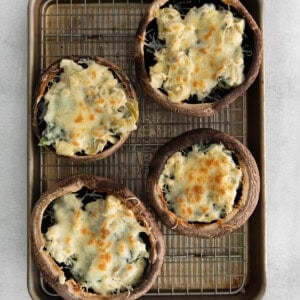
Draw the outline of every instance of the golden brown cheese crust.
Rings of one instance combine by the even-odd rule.
[[[137,284],[140,280],[146,267],[149,256],[145,242],[140,237],[141,232],[148,236],[149,230],[138,222],[131,210],[122,204],[121,199],[114,195],[103,195],[89,191],[81,196],[76,193],[69,193],[53,201],[53,215],[56,223],[48,227],[44,235],[45,241],[45,247],[51,256],[59,263],[65,264],[75,280],[80,283],[87,289],[92,289],[95,293],[104,295],[109,294],[132,290],[132,286]],[[92,197],[94,201],[84,204],[83,201],[87,197]],[[122,245],[123,251],[119,251],[120,245]]]
[[[137,97],[134,89],[128,78],[119,67],[106,59],[94,56],[69,56],[54,62],[45,72],[42,76],[36,90],[35,97],[35,102],[33,112],[33,129],[39,141],[42,137],[42,133],[39,124],[39,118],[40,114],[39,107],[39,103],[47,91],[48,84],[53,82],[55,77],[61,72],[60,64],[63,59],[71,60],[77,63],[84,60],[88,60],[93,61],[100,65],[108,68],[124,89],[133,105],[137,107]],[[86,161],[91,161],[104,158],[116,152],[125,142],[130,134],[130,130],[120,136],[120,139],[113,144],[96,154],[82,155],[70,152],[66,157],[73,160]],[[83,118],[88,119],[85,121],[91,122],[95,121],[98,108],[96,107],[94,112],[87,114],[78,114],[77,118],[74,118],[74,123],[78,128],[82,124]],[[78,132],[69,132],[68,137],[71,143],[74,148],[79,147],[81,142],[77,140]],[[96,137],[102,134],[99,130],[92,133]],[[63,149],[67,146],[63,144],[57,146]],[[51,151],[55,151],[54,147],[48,146]],[[135,117],[138,118],[138,111]],[[99,114],[104,112],[99,110]],[[81,110],[85,110],[83,106]],[[100,102],[99,107],[102,105]]]
[[[158,37],[166,42],[164,46],[158,48],[148,35],[147,38],[147,47],[153,47],[155,64],[149,68],[152,88],[161,88],[167,93],[169,101],[181,103],[193,95],[196,95],[198,102],[206,102],[205,99],[209,98],[212,91],[217,87],[221,86],[225,88],[235,87],[242,83],[244,79],[244,58],[242,46],[245,24],[244,19],[235,17],[231,11],[226,9],[218,10],[214,4],[204,4],[198,8],[194,7],[190,9],[184,17],[180,13],[175,7],[171,5],[158,10],[155,17],[158,27]]]
[[[147,180],[147,195],[151,205],[155,210],[161,220],[168,228],[173,229],[182,234],[193,236],[198,236],[208,238],[221,236],[231,232],[238,228],[246,222],[253,212],[257,204],[259,195],[260,185],[260,181],[259,172],[255,161],[252,155],[248,149],[236,139],[222,132],[210,129],[197,129],[185,133],[169,141],[156,152],[152,160],[149,168],[149,172]],[[206,224],[200,223],[193,223],[187,222],[182,219],[177,217],[169,208],[166,200],[159,184],[159,178],[169,157],[175,153],[183,150],[196,144],[212,144],[221,142],[229,150],[234,153],[243,176],[241,194],[237,202],[232,211],[225,218],[215,222]]]
[[[150,6],[143,18],[141,20],[136,34],[135,51],[135,64],[137,77],[145,93],[160,104],[173,111],[183,114],[205,117],[213,115],[215,112],[224,108],[234,101],[237,97],[244,93],[252,84],[258,75],[262,59],[262,37],[261,32],[254,19],[240,1],[236,0],[219,0],[230,7],[233,7],[244,18],[252,33],[254,41],[253,50],[253,54],[249,70],[245,76],[244,82],[228,92],[221,99],[208,103],[191,104],[187,103],[174,103],[169,100],[167,95],[159,90],[152,87],[150,77],[146,69],[144,53],[145,39],[148,25],[155,17],[157,11],[169,1],[164,0],[155,0]]]
[[[46,280],[56,291],[60,295],[66,299],[93,299],[97,300],[110,299],[136,299],[145,293],[150,289],[159,273],[165,253],[165,249],[162,234],[156,222],[151,214],[140,200],[130,191],[124,186],[109,179],[90,175],[77,175],[61,181],[44,194],[34,206],[30,219],[30,239],[31,243],[30,247],[37,265]],[[149,256],[149,262],[145,272],[141,281],[132,291],[122,293],[118,295],[100,295],[87,292],[83,290],[81,285],[70,279],[63,282],[64,273],[47,252],[44,248],[45,242],[41,230],[41,226],[44,213],[47,208],[52,201],[66,194],[78,191],[83,187],[97,192],[115,195],[121,199],[123,204],[133,213],[138,221],[144,226],[149,229],[149,239],[150,243]]]
[[[169,208],[177,217],[182,219],[187,222],[198,222],[209,223],[223,218],[233,210],[234,202],[237,195],[237,191],[240,187],[242,182],[242,172],[239,167],[234,161],[232,157],[233,153],[225,148],[223,144],[216,144],[206,145],[194,144],[191,150],[182,152],[177,152],[169,157],[159,178],[159,187],[163,192]]]

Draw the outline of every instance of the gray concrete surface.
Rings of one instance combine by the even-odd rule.
[[[300,299],[300,204],[300,123],[299,119],[300,111],[300,0],[265,0],[265,23],[264,34],[265,38],[266,96],[267,176],[267,208],[268,224],[267,228],[268,286],[264,299]],[[27,37],[27,0],[1,0],[0,5],[0,141],[1,148],[0,163],[1,204],[0,215],[0,300],[29,299],[26,280],[27,258],[26,167],[26,129],[27,93],[26,89]]]

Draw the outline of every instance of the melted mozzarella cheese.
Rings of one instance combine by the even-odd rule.
[[[63,155],[71,156],[78,152],[84,151],[86,155],[94,155],[102,151],[108,142],[114,144],[125,134],[136,129],[136,123],[138,116],[138,108],[136,102],[130,99],[125,89],[114,77],[112,72],[107,67],[90,60],[81,61],[86,64],[88,68],[83,67],[71,60],[63,59],[59,66],[64,70],[60,75],[60,82],[54,82],[52,86],[44,96],[47,105],[47,109],[44,119],[48,125],[46,129],[43,133],[44,138],[47,142],[55,147],[57,153]]]
[[[158,37],[165,41],[165,47],[155,52],[155,59],[157,62],[150,69],[151,84],[153,88],[162,88],[167,92],[169,100],[177,103],[185,100],[191,95],[197,95],[199,101],[207,97],[214,88],[218,85],[220,81],[227,86],[232,87],[239,85],[244,81],[244,63],[242,47],[242,42],[245,23],[244,19],[236,18],[229,10],[217,10],[213,4],[205,4],[199,8],[193,7],[182,20],[179,12],[171,6],[157,10],[155,17],[158,25]]]
[[[86,288],[92,288],[96,293],[103,294],[115,293],[129,289],[140,280],[144,272],[149,254],[143,241],[138,237],[141,232],[148,234],[148,230],[139,224],[131,210],[124,206],[118,198],[112,195],[107,196],[106,199],[101,199],[88,203],[83,210],[81,199],[74,194],[68,194],[55,200],[54,209],[54,215],[56,223],[48,229],[45,235],[45,247],[50,254],[57,262],[66,264],[76,281]]]
[[[220,219],[232,211],[237,191],[241,184],[242,178],[242,171],[235,163],[232,158],[232,153],[224,148],[224,144],[213,144],[206,148],[197,144],[185,155],[181,152],[177,152],[169,158],[159,179],[159,186],[163,192],[169,208],[177,216],[188,222],[203,222],[208,223]]]

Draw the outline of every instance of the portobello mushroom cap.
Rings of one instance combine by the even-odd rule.
[[[51,87],[53,83],[63,70],[60,66],[61,61],[64,59],[68,59],[77,63],[81,61],[88,60],[96,62],[97,64],[105,66],[109,68],[113,75],[123,87],[131,101],[137,104],[137,98],[136,93],[127,75],[122,71],[120,67],[108,60],[97,56],[66,56],[56,61],[50,65],[42,75],[38,84],[35,92],[33,112],[33,130],[39,141],[41,138],[43,129],[40,123],[39,119],[42,113],[40,105],[44,101],[44,96]],[[127,132],[122,135],[118,141],[114,144],[109,143],[103,150],[94,155],[90,155],[83,153],[76,153],[71,156],[63,156],[76,161],[93,161],[105,158],[117,152],[125,142],[131,133]],[[51,151],[56,153],[55,149],[51,144],[50,146],[44,146]]]
[[[240,96],[250,87],[257,77],[262,62],[263,52],[263,40],[261,32],[257,24],[251,15],[239,0],[195,0],[191,1],[161,0],[154,0],[141,19],[136,33],[135,42],[135,65],[137,77],[142,88],[150,97],[166,108],[177,113],[188,115],[203,117],[207,117],[212,115],[226,107]],[[147,32],[155,19],[155,13],[160,9],[170,4],[176,5],[177,3],[186,9],[186,6],[191,8],[194,6],[199,7],[204,4],[214,3],[222,7],[228,7],[229,11],[234,11],[237,15],[245,20],[247,33],[252,37],[248,37],[251,43],[250,45],[252,54],[251,58],[244,57],[245,64],[244,75],[244,80],[240,85],[231,88],[227,90],[223,89],[222,94],[216,98],[212,90],[210,94],[211,100],[207,101],[205,99],[201,101],[197,100],[195,102],[196,95],[192,95],[187,99],[178,103],[170,101],[167,94],[163,88],[156,88],[152,87],[149,72],[149,68],[153,63],[154,57],[148,59],[146,52],[146,48]]]
[[[165,226],[181,234],[189,236],[196,236],[206,238],[220,237],[237,229],[246,222],[253,212],[258,202],[260,187],[260,178],[258,169],[255,161],[249,150],[240,142],[233,137],[219,131],[205,128],[203,129],[197,129],[186,132],[176,137],[165,144],[155,153],[150,165],[147,180],[147,196],[151,205]],[[195,144],[201,144],[208,145],[222,143],[226,150],[232,151],[234,158],[242,172],[241,192],[237,192],[232,211],[228,213],[225,217],[209,223],[195,222],[188,222],[177,216],[169,208],[163,192],[159,185],[159,179],[164,169],[167,160],[175,153],[186,149]]]
[[[162,234],[154,218],[142,202],[126,187],[110,179],[89,175],[82,174],[70,177],[59,182],[43,195],[40,198],[34,206],[30,219],[30,243],[32,252],[37,266],[46,281],[59,295],[65,299],[84,299],[107,300],[112,299],[116,300],[129,299],[136,299],[144,294],[150,289],[159,273],[162,265],[165,253],[165,247]],[[67,278],[64,283],[60,283],[60,278],[65,275],[63,270],[58,264],[50,255],[45,248],[45,240],[41,231],[44,214],[49,205],[56,199],[64,195],[81,190],[82,188],[86,188],[92,191],[109,195],[114,195],[118,197],[123,205],[132,211],[139,223],[149,230],[149,234],[147,234],[149,246],[149,255],[148,262],[140,282],[133,286],[133,290],[122,292],[119,294],[107,294],[101,295],[87,291],[80,283],[76,282],[74,278]]]

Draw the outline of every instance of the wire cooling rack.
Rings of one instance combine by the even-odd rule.
[[[146,202],[145,189],[145,183],[149,164],[154,153],[159,147],[170,139],[188,130],[204,127],[214,128],[226,132],[246,144],[247,123],[246,118],[246,97],[242,96],[226,109],[209,118],[199,118],[175,114],[159,106],[145,96],[136,83],[136,78],[133,56],[135,32],[140,19],[148,4],[142,1],[93,1],[51,0],[45,2],[40,13],[41,26],[40,31],[40,72],[44,71],[52,62],[64,56],[71,55],[94,55],[101,56],[110,60],[121,67],[128,75],[132,81],[137,91],[140,110],[140,120],[138,126],[138,130],[133,133],[121,149],[115,154],[101,161],[84,163],[76,163],[44,150],[40,151],[40,194],[60,179],[76,174],[87,173],[108,177],[121,182],[134,192],[139,198]],[[224,237],[215,239],[204,239],[181,236],[161,226],[166,243],[167,251],[161,274],[152,288],[147,295],[155,296],[164,295],[216,295],[235,294],[243,289],[247,279],[247,225]],[[57,296],[41,278],[40,284],[43,290],[48,296]]]

